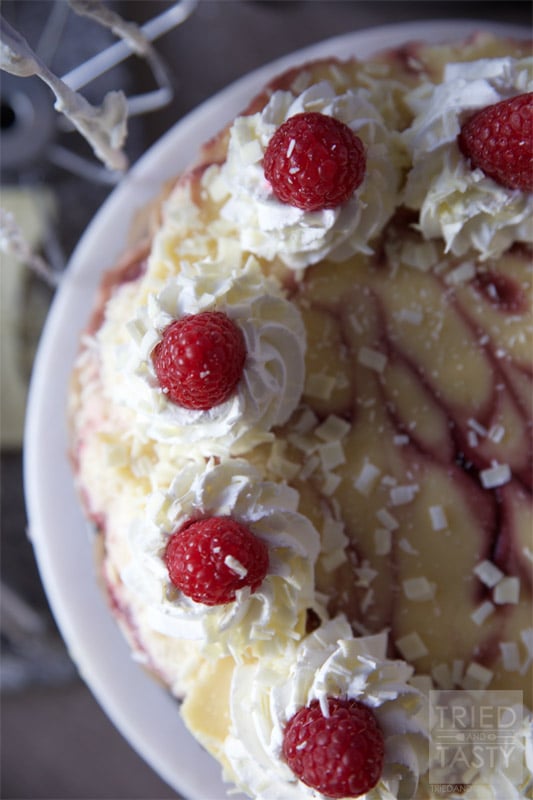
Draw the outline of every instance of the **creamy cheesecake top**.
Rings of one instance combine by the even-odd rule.
[[[531,626],[531,258],[533,196],[516,138],[531,141],[531,62],[526,46],[481,35],[460,47],[413,45],[363,63],[328,60],[303,66],[281,77],[202,152],[201,161],[177,181],[166,198],[149,249],[120,267],[80,351],[71,400],[75,466],[86,509],[103,534],[103,575],[112,604],[137,656],[179,696],[188,728],[221,763],[227,779],[259,800],[361,796],[373,800],[431,794],[428,785],[428,689],[519,689],[530,706],[533,630]],[[303,756],[330,732],[297,740],[304,712],[311,726],[364,724],[373,743],[358,767],[321,774]],[[483,137],[510,119],[512,156],[502,161]],[[508,782],[518,798],[526,783],[510,783],[501,764],[482,776],[494,799]],[[217,390],[238,361],[236,385],[217,402],[202,400]],[[175,399],[189,375],[195,388],[192,401]],[[465,797],[477,798],[476,776]],[[259,578],[254,569],[259,552],[264,563]],[[228,340],[243,356],[228,355]]]

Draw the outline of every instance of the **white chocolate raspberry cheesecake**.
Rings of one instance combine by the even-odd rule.
[[[430,797],[428,689],[522,691],[525,707],[531,708],[532,621],[531,405],[532,65],[527,44],[480,35],[459,46],[410,45],[365,62],[326,60],[305,65],[275,79],[166,192],[150,236],[108,274],[78,358],[71,391],[72,450],[77,482],[88,515],[98,528],[103,579],[112,607],[138,658],[181,700],[181,713],[193,735],[221,762],[226,780],[256,799]],[[522,797],[527,790],[528,713],[517,743],[525,766],[516,780],[498,760],[487,775],[472,774],[459,781],[465,797]]]

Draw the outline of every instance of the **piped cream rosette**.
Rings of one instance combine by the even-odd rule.
[[[249,256],[243,265],[240,258],[229,262],[204,260],[200,262],[183,261],[177,274],[166,278],[154,287],[154,278],[150,276],[149,290],[144,290],[145,302],[128,315],[130,303],[127,286],[109,307],[106,324],[101,331],[104,381],[115,403],[129,408],[137,415],[139,434],[170,446],[175,443],[205,456],[243,453],[270,437],[271,428],[284,423],[300,401],[304,383],[305,330],[298,309],[284,297],[283,291],[275,280],[264,276],[254,258]],[[151,355],[167,326],[176,319],[207,310],[222,311],[239,327],[244,336],[247,354],[243,374],[233,397],[207,411],[188,409],[170,401],[158,383]]]
[[[221,216],[235,225],[239,232],[242,248],[268,260],[278,258],[292,269],[304,268],[325,258],[341,261],[358,252],[371,253],[371,241],[381,232],[398,205],[398,193],[404,156],[399,134],[389,129],[378,109],[372,102],[370,88],[353,89],[339,95],[329,81],[322,81],[309,87],[296,97],[292,92],[276,91],[261,113],[237,118],[231,129],[227,159],[223,166],[212,166],[204,175],[204,184],[213,199],[222,203]],[[275,197],[263,171],[263,158],[270,139],[280,125],[295,114],[310,111],[319,112],[336,118],[348,125],[362,141],[366,150],[366,175],[361,185],[347,201],[339,207],[315,212],[307,212],[282,202]]]
[[[212,460],[205,464],[192,462],[181,470],[168,491],[152,496],[144,518],[136,520],[130,531],[132,560],[121,576],[124,582],[146,604],[148,625],[155,631],[169,637],[203,641],[206,655],[213,659],[231,653],[237,662],[254,655],[280,656],[305,634],[307,610],[312,609],[322,617],[327,616],[315,596],[314,567],[320,548],[319,535],[309,520],[298,512],[299,493],[285,484],[262,481],[254,468],[243,460],[232,459],[216,464]],[[170,535],[190,519],[210,516],[229,516],[243,524],[268,546],[270,568],[260,587],[252,594],[248,588],[238,590],[235,602],[213,607],[188,599],[170,583],[163,556]]]
[[[436,86],[427,82],[406,95],[406,102],[416,116],[402,136],[411,155],[413,166],[408,176],[405,192],[405,204],[420,212],[418,227],[425,239],[444,239],[447,252],[460,256],[473,249],[484,259],[500,256],[513,242],[533,242],[533,194],[506,188],[487,176],[479,169],[472,169],[468,160],[459,150],[457,138],[464,120],[474,112],[503,100],[532,90],[533,58],[516,60],[509,57],[446,65],[443,83]]]
[[[385,760],[383,774],[377,786],[364,796],[368,800],[393,800],[415,796],[419,777],[427,768],[428,748],[427,717],[424,696],[408,682],[413,673],[412,667],[403,662],[386,659],[387,633],[355,639],[346,618],[339,616],[325,623],[301,642],[298,648],[273,664],[260,661],[237,665],[233,675],[230,700],[231,730],[222,750],[231,773],[228,777],[257,800],[302,800],[306,798],[322,799],[322,795],[307,787],[296,778],[282,758],[283,732],[289,720],[301,708],[318,699],[327,714],[327,696],[356,699],[371,708],[383,733],[385,742]]]

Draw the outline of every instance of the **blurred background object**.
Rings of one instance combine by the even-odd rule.
[[[22,480],[22,440],[26,394],[36,347],[55,290],[12,255],[1,255],[1,327],[1,548],[2,728],[0,797],[9,800],[161,799],[177,797],[130,748],[106,718],[78,676],[50,613],[27,535]],[[107,92],[121,90],[126,96],[151,98],[129,120],[124,152],[131,165],[176,122],[209,97],[249,71],[290,52],[326,38],[369,27],[429,19],[457,18],[530,25],[530,2],[402,2],[377,0],[201,0],[189,4],[181,22],[159,30],[155,43],[156,62],[135,56],[120,60],[124,47],[111,30],[74,12],[65,0],[2,0],[2,15],[55,75],[67,77],[92,105],[99,106]],[[54,94],[39,78],[20,78],[2,71],[0,78],[1,99],[0,204],[16,221],[31,251],[59,276],[88,224],[121,176],[103,169],[87,142],[53,110]],[[110,0],[104,6],[140,28],[168,16],[180,3],[158,1]],[[110,67],[80,89],[80,65],[92,64],[111,50]]]

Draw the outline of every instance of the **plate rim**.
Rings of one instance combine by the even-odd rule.
[[[140,670],[105,601],[97,579],[87,525],[80,508],[68,459],[68,434],[65,410],[69,379],[80,335],[87,322],[101,276],[123,249],[131,220],[137,210],[157,194],[164,180],[162,164],[182,140],[191,139],[191,132],[213,126],[209,137],[231,120],[269,79],[292,66],[329,55],[348,57],[347,48],[359,47],[361,57],[411,41],[458,41],[481,30],[526,39],[530,33],[524,26],[479,20],[447,18],[437,20],[409,21],[359,29],[313,43],[256,68],[207,99],[179,120],[137,161],[120,185],[114,189],[87,227],[71,257],[62,283],[53,301],[38,346],[28,394],[23,450],[23,479],[30,540],[50,607],[68,650],[84,682],[118,731],[169,787],[190,800],[208,800],[225,796],[228,786],[222,782],[220,765],[202,749],[185,727],[169,692]],[[60,565],[49,546],[56,539],[65,543],[64,534],[56,531],[64,511],[49,506],[53,497],[59,503],[66,498],[69,510],[80,526],[76,549],[83,557],[81,564]],[[78,585],[88,589],[96,619],[85,618],[73,595],[60,580],[67,575]],[[114,243],[113,253],[92,272],[91,260],[100,247],[94,240],[108,235]],[[168,715],[172,705],[172,718],[157,719],[161,734],[155,741],[140,722],[147,711],[153,717],[160,713]],[[164,737],[177,737],[184,758],[179,761],[189,769],[177,773],[169,745],[162,747]],[[177,174],[191,162],[191,146],[181,151],[181,159],[172,159],[171,175]],[[126,706],[129,687],[143,688],[135,710]],[[68,306],[74,297],[77,309],[89,290],[91,298],[84,317]],[[105,641],[108,647],[104,661],[90,646]],[[118,664],[123,672],[122,692],[113,679]],[[50,452],[60,458],[57,468],[47,470]],[[49,392],[49,375],[53,364],[57,384]],[[94,575],[88,577],[82,567],[89,558]],[[58,347],[63,344],[65,355],[57,365]],[[75,331],[76,335],[65,343],[62,334]],[[132,188],[136,190],[136,202],[129,198]],[[81,620],[86,626],[83,633],[78,632]],[[198,142],[195,138],[194,154],[198,154]],[[120,215],[126,205],[129,213]],[[58,417],[58,398],[62,412]]]

